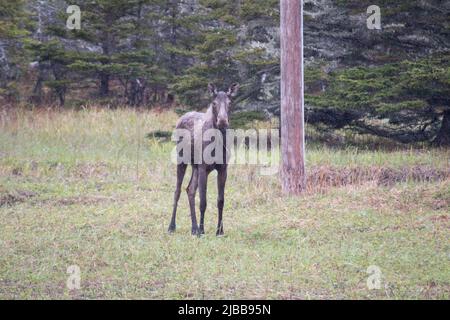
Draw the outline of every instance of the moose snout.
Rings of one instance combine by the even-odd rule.
[[[223,128],[227,128],[229,126],[229,122],[228,119],[224,118],[219,118],[221,119],[218,119],[217,123],[217,127],[221,129]]]

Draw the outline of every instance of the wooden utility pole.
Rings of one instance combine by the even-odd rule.
[[[306,189],[305,153],[304,99],[303,52],[303,5],[302,0],[280,0],[281,12],[281,106],[281,143],[282,161],[281,176],[283,192],[288,195],[299,195]]]

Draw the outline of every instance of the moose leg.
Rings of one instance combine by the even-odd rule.
[[[207,207],[207,181],[208,173],[206,167],[207,166],[201,165],[203,166],[199,166],[199,170],[198,174],[199,182],[200,204],[200,211],[201,215],[200,218],[199,235],[204,235],[205,233],[204,228],[205,214]]]
[[[216,236],[223,236],[224,234],[223,221],[223,214],[225,195],[225,187],[227,179],[227,168],[225,167],[218,172],[218,224]]]
[[[198,233],[198,227],[196,215],[195,202],[195,198],[198,187],[198,170],[197,166],[193,166],[191,180],[187,189],[188,197],[189,201],[190,209],[192,224],[192,235],[197,235]]]
[[[176,220],[177,208],[178,204],[181,194],[181,189],[185,174],[186,173],[187,165],[183,164],[177,166],[177,184],[175,193],[174,198],[174,204],[172,218],[169,228],[169,233],[171,233],[175,232],[176,228]]]

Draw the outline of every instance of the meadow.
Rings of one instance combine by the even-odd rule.
[[[262,176],[255,166],[231,166],[226,193],[225,218],[225,237],[215,238],[215,228],[217,221],[215,175],[210,180],[205,237],[192,237],[187,197],[184,193],[180,202],[177,232],[170,236],[167,232],[172,206],[176,169],[170,160],[173,144],[148,137],[151,132],[173,130],[178,116],[172,111],[161,112],[96,109],[55,111],[14,109],[0,111],[0,299],[450,299],[450,150],[398,147],[388,149],[351,146],[336,147],[307,141],[308,191],[300,198],[287,198],[282,195],[277,176]],[[70,290],[67,285],[69,266],[80,267],[80,289]],[[367,284],[371,265],[380,270],[380,287],[371,291]]]

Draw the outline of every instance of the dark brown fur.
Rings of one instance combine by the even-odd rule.
[[[221,164],[215,164],[209,165],[204,163],[192,165],[192,176],[187,191],[189,201],[192,224],[192,235],[202,235],[205,233],[204,228],[205,214],[207,206],[207,183],[209,174],[215,170],[218,172],[218,217],[217,236],[224,235],[223,222],[223,213],[225,197],[225,187],[227,179],[228,164],[226,160]],[[199,139],[194,136],[194,127],[201,124],[202,134],[209,129],[218,129],[222,132],[222,136],[224,144],[224,159],[228,158],[227,157],[225,148],[226,144],[226,131],[229,126],[229,117],[231,102],[231,97],[235,96],[239,86],[235,84],[231,86],[227,93],[223,92],[218,92],[215,86],[210,84],[208,88],[214,99],[206,113],[191,112],[182,117],[177,124],[177,129],[185,129],[190,131],[193,139]],[[173,233],[176,229],[176,220],[177,208],[181,193],[181,189],[188,164],[180,164],[177,168],[177,184],[174,199],[174,205],[171,223],[168,231]],[[200,195],[200,224],[198,224],[195,209],[195,199],[198,188]]]

